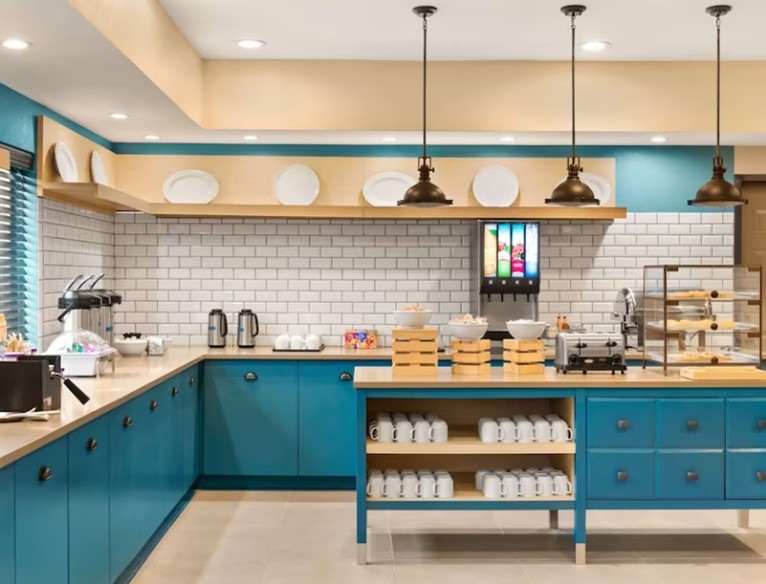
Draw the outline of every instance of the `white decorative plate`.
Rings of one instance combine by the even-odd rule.
[[[372,205],[378,207],[393,206],[397,206],[397,202],[402,199],[405,193],[417,181],[405,173],[391,171],[376,174],[369,178],[365,183],[363,187],[363,194],[365,199]]]
[[[76,162],[73,154],[67,145],[62,142],[57,142],[54,148],[54,158],[57,171],[64,182],[77,182],[79,177]]]
[[[318,176],[309,166],[302,164],[292,164],[281,170],[276,176],[273,183],[274,194],[279,202],[285,205],[310,205],[317,198],[320,188],[320,184]]]
[[[612,192],[612,188],[609,182],[602,176],[591,172],[581,172],[580,177],[581,181],[588,185],[601,205],[605,204],[610,200]],[[563,183],[567,177],[562,177],[560,181],[557,184]]]
[[[91,154],[90,166],[91,164],[91,174],[93,182],[108,186],[108,179],[101,155],[98,151],[93,151]]]
[[[199,170],[183,170],[170,175],[163,184],[163,194],[170,203],[203,204],[210,203],[217,196],[219,188],[218,182],[214,176],[207,172]]]
[[[483,207],[507,207],[513,204],[519,194],[519,183],[515,174],[509,168],[499,165],[492,165],[482,168],[476,175],[473,181],[472,190],[475,198]]]

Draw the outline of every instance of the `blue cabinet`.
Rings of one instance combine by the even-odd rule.
[[[731,398],[727,400],[726,444],[727,448],[746,449],[766,449],[766,399],[760,398],[753,399],[745,398]]]
[[[661,399],[657,401],[658,419],[658,447],[669,449],[724,449],[725,404],[723,399]]]
[[[172,507],[171,486],[172,467],[171,458],[173,449],[174,435],[170,389],[169,383],[165,382],[137,399],[142,401],[141,407],[145,408],[147,415],[145,428],[139,429],[142,441],[147,445],[144,453],[146,468],[144,491],[147,496],[145,511],[142,517],[142,542],[147,541],[159,526]]]
[[[589,398],[587,404],[587,424],[588,448],[654,448],[654,429],[655,401],[650,399],[608,398]]]
[[[15,582],[15,499],[14,476],[14,465],[0,468],[0,575],[4,575],[2,581],[11,583]]]
[[[200,468],[200,402],[201,398],[200,391],[199,368],[195,366],[182,373],[180,385],[183,401],[182,431],[183,439],[182,470],[182,495],[192,486],[199,474]]]
[[[766,451],[728,451],[726,455],[726,499],[766,499]]]
[[[104,416],[68,434],[69,481],[69,582],[81,584],[106,584],[110,582],[109,545],[109,432],[108,417]]]
[[[662,499],[680,499],[684,500],[703,499],[709,500],[716,499],[722,499],[724,495],[724,452],[707,452],[676,450],[657,452],[657,496]]]
[[[52,584],[68,582],[68,459],[67,438],[64,437],[28,455],[15,463],[15,502],[16,508],[15,529],[16,584]]]
[[[160,468],[160,483],[163,493],[163,511],[161,519],[170,512],[186,491],[184,484],[184,395],[183,391],[184,375],[179,373],[163,385],[159,393],[159,399],[165,400],[163,405],[168,409],[166,428],[160,428],[161,434],[156,439],[164,439],[168,441],[167,447],[164,451],[164,468]]]
[[[589,499],[648,499],[654,496],[654,452],[650,450],[637,451],[608,451],[588,452],[587,459],[587,490]]]
[[[294,476],[298,474],[298,390],[296,361],[209,361],[206,365],[204,386],[203,471],[209,475],[249,475]]]

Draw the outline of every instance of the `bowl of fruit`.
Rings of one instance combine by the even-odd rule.
[[[432,311],[425,309],[418,305],[412,305],[403,307],[394,312],[395,320],[398,327],[405,328],[423,328],[430,320]]]

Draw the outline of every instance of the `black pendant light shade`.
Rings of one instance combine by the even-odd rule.
[[[572,154],[567,161],[568,174],[566,179],[556,187],[550,197],[545,200],[545,204],[564,206],[598,205],[599,201],[589,186],[580,180],[579,173],[583,170],[580,163],[580,159],[576,153],[576,119],[575,96],[575,18],[583,13],[587,8],[582,5],[566,5],[560,10],[571,19],[571,80],[572,132]]]
[[[700,206],[725,207],[742,205],[747,203],[736,186],[728,181],[724,177],[726,170],[723,159],[720,154],[720,105],[721,101],[720,46],[720,31],[721,17],[731,12],[731,6],[725,5],[715,5],[707,8],[706,12],[716,18],[717,42],[717,86],[716,109],[716,153],[713,159],[713,172],[711,180],[706,183],[698,190],[694,199],[687,202],[691,205]]]
[[[433,6],[417,6],[412,11],[422,19],[423,29],[423,144],[422,156],[418,158],[419,178],[418,182],[408,189],[401,200],[396,203],[400,206],[432,207],[450,205],[454,202],[446,198],[445,194],[438,186],[431,182],[430,175],[435,171],[431,164],[431,159],[427,153],[427,138],[426,134],[427,126],[427,18],[436,13],[437,8]]]

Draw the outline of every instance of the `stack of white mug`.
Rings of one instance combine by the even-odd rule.
[[[479,436],[482,442],[487,443],[503,442],[508,443],[517,442],[521,443],[542,442],[568,442],[573,440],[573,432],[565,420],[556,414],[547,414],[546,416],[534,415],[527,416],[516,415],[511,418],[504,417],[497,419],[487,417],[479,419],[478,428]]]
[[[386,469],[385,472],[377,469],[371,469],[368,474],[368,478],[366,490],[368,497],[377,498],[384,497],[389,498],[420,499],[451,499],[454,494],[454,483],[450,474],[445,470],[432,470],[422,469],[417,471],[406,469],[400,472],[394,469]]]
[[[485,497],[491,499],[520,497],[524,498],[560,496],[572,495],[572,483],[564,472],[552,467],[545,467],[541,469],[532,467],[525,469],[515,468],[510,470],[498,469],[492,471],[484,469],[477,471],[475,477],[475,485],[477,490],[482,491]]]
[[[410,442],[425,443],[432,442],[443,443],[448,441],[448,424],[436,414],[432,413],[425,414],[409,413],[411,414],[397,413],[392,414],[380,413],[369,424],[368,428],[370,437],[379,442],[390,442],[405,443]]]

